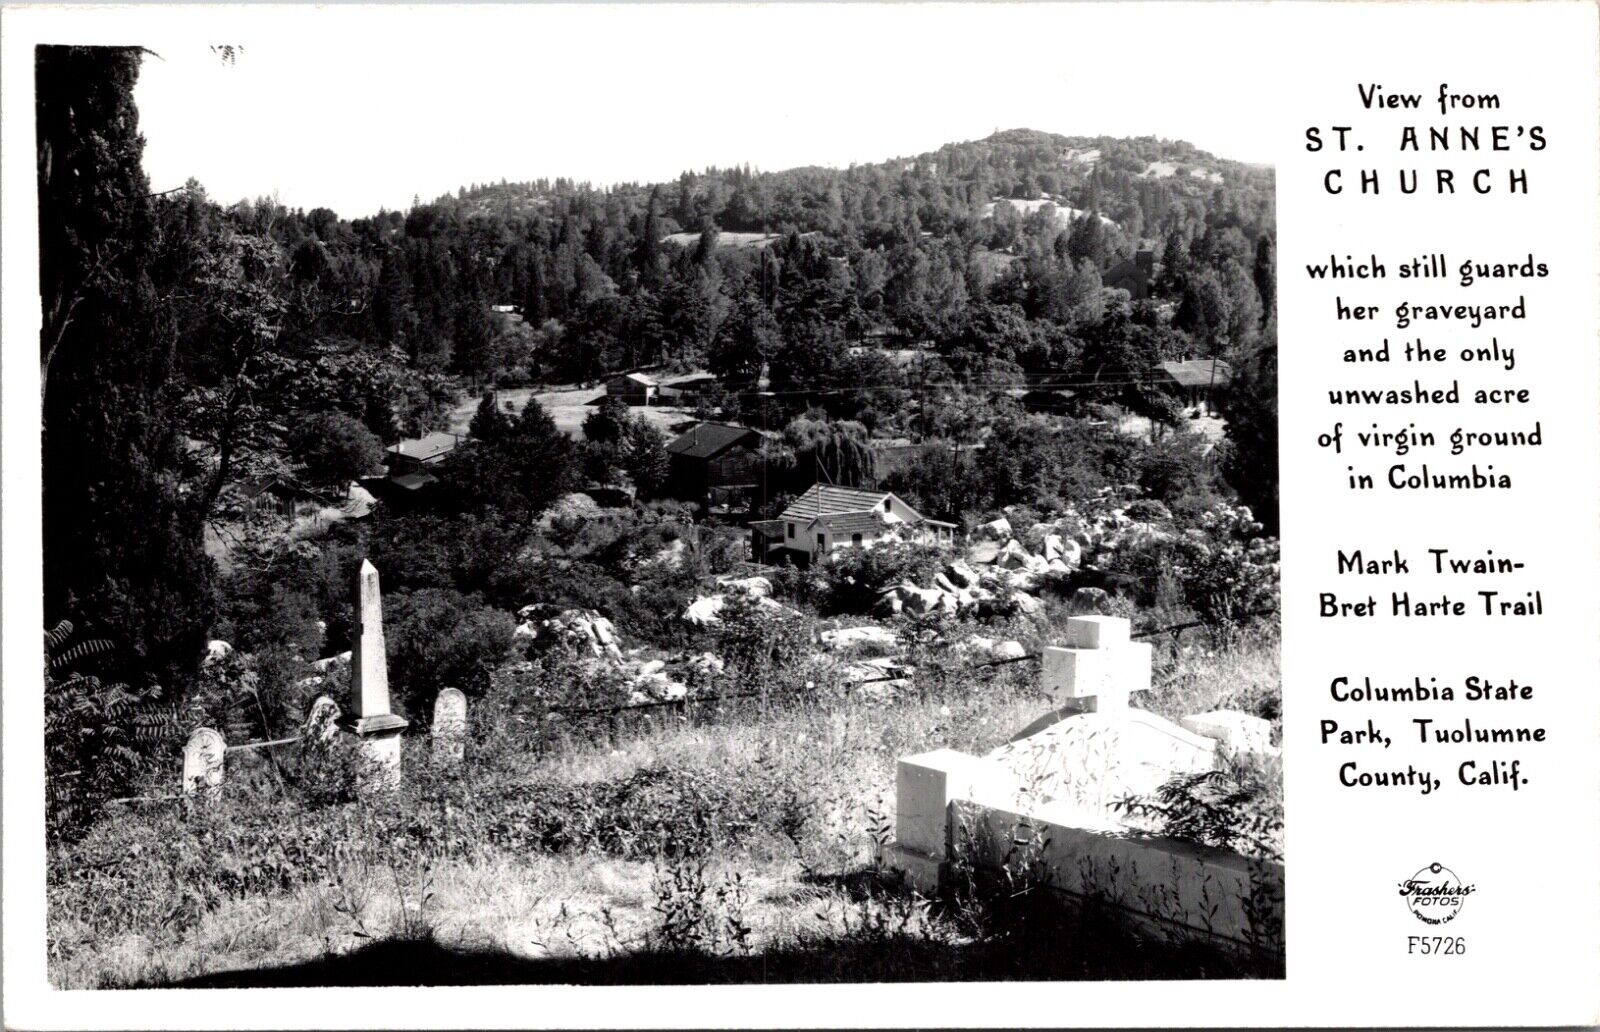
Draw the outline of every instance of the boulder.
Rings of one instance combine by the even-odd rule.
[[[222,661],[234,653],[234,647],[226,640],[214,639],[207,642],[207,653],[203,664],[207,666]]]
[[[936,589],[925,589],[907,585],[898,590],[905,609],[913,613],[922,614],[932,612],[940,607],[941,599],[945,594]]]
[[[614,652],[618,650],[618,639],[614,624],[606,617],[589,614],[586,618],[588,632],[595,643],[605,650]]]
[[[898,637],[894,631],[885,627],[874,625],[867,625],[857,627],[828,630],[823,631],[820,636],[824,645],[833,650],[838,651],[854,647],[867,647],[883,649],[893,649],[899,646]]]
[[[974,537],[998,541],[1004,541],[1013,537],[1014,533],[1010,521],[1003,516],[977,527],[974,532]]]
[[[1006,640],[996,644],[989,650],[991,655],[996,659],[1023,659],[1027,654],[1025,648],[1018,642],[1014,640]]]
[[[697,598],[687,607],[682,615],[682,619],[693,625],[702,627],[719,622],[721,613],[727,603],[727,596],[720,593]],[[768,597],[760,596],[752,596],[756,608],[777,612],[793,614],[795,611]]]
[[[961,653],[978,652],[986,655],[991,653],[997,643],[994,639],[983,636],[975,635],[954,646],[954,650]]]
[[[1030,559],[1034,558],[1016,539],[1007,541],[994,561],[997,566],[1008,569],[1021,569],[1027,567]]]
[[[726,604],[726,597],[720,594],[696,598],[685,610],[682,617],[687,623],[703,627],[719,621],[721,611]]]
[[[683,666],[693,675],[708,679],[723,674],[725,670],[725,663],[723,659],[714,653],[702,651],[688,656],[683,660]]]
[[[1013,593],[1010,597],[1012,602],[1016,607],[1019,614],[1030,617],[1040,614],[1044,608],[1043,602],[1035,596],[1021,591]]]
[[[1110,600],[1109,594],[1103,589],[1092,587],[1079,587],[1073,594],[1070,601],[1071,607],[1080,612],[1102,612]]]
[[[727,592],[735,592],[743,594],[751,598],[763,598],[770,597],[773,592],[772,582],[765,576],[757,575],[743,578],[722,578],[717,581],[717,586]]]
[[[685,539],[679,538],[672,541],[655,553],[650,562],[656,565],[674,569],[680,568],[684,560],[687,546]]]
[[[1181,726],[1201,736],[1217,741],[1222,752],[1236,756],[1276,754],[1277,750],[1271,743],[1272,727],[1269,721],[1251,714],[1235,710],[1219,710],[1181,717],[1179,721]]]
[[[956,585],[951,579],[941,572],[935,575],[934,582],[934,586],[945,592],[956,593],[958,589]]]
[[[979,583],[979,576],[964,560],[955,560],[945,567],[943,574],[955,587],[969,589],[977,587]]]
[[[1045,534],[1042,545],[1041,554],[1048,562],[1061,558],[1064,552],[1064,542],[1060,535],[1053,533]]]
[[[1061,546],[1060,560],[1068,566],[1069,570],[1078,568],[1082,564],[1083,552],[1082,546],[1077,540],[1070,538],[1062,539]]]

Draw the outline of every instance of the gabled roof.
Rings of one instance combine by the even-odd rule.
[[[831,516],[825,516],[816,521],[827,532],[842,535],[860,533],[877,533],[884,529],[886,522],[880,513],[872,512],[850,513]]]
[[[426,462],[431,459],[437,458],[455,449],[459,443],[457,435],[445,432],[434,432],[420,438],[404,440],[388,449],[390,453],[404,456]]]
[[[646,386],[657,386],[657,381],[650,377],[641,373],[628,373],[612,378],[612,383],[621,380],[629,381]]]
[[[873,513],[880,508],[885,499],[891,497],[888,492],[860,490],[821,484],[815,484],[788,507],[780,517],[786,521],[807,522],[823,517],[857,513]]]
[[[311,497],[315,494],[303,485],[288,476],[277,474],[263,476],[238,482],[229,486],[229,491],[247,500],[252,500],[268,492],[283,496],[298,497]]]
[[[1168,361],[1159,363],[1159,369],[1179,385],[1185,387],[1198,387],[1223,386],[1229,383],[1231,378],[1231,368],[1227,362],[1217,359],[1198,359],[1183,361]]]
[[[697,424],[667,444],[666,449],[669,454],[699,459],[711,458],[737,445],[755,446],[760,440],[760,434],[753,429],[733,425],[706,422]]]

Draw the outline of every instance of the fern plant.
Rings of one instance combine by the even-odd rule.
[[[112,652],[113,643],[101,638],[73,642],[74,625],[65,619],[45,632],[44,702],[47,827],[53,836],[72,837],[86,828],[105,801],[128,788],[143,768],[145,757],[153,747],[175,738],[179,725],[173,707],[160,705],[160,687],[136,690],[121,682],[107,683],[94,674],[72,668]]]

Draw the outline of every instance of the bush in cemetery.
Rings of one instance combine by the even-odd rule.
[[[1179,427],[1139,453],[1137,482],[1149,498],[1170,503],[1186,493],[1202,492],[1213,493],[1219,482],[1206,440],[1200,434],[1187,431]]]
[[[447,589],[430,588],[411,592],[389,593],[383,600],[389,678],[394,695],[409,716],[426,714],[440,688],[457,686],[470,695],[481,693],[488,683],[489,672],[509,653],[515,624],[511,614],[485,606],[479,597]]]
[[[742,596],[731,596],[722,610],[715,632],[715,650],[723,659],[734,683],[758,686],[764,695],[796,690],[797,671],[812,649],[809,622],[799,614],[763,607]]]
[[[80,836],[96,817],[105,801],[128,789],[144,769],[148,751],[177,737],[178,724],[170,706],[162,705],[160,687],[136,689],[122,683],[107,683],[97,675],[73,670],[111,652],[111,643],[97,638],[73,642],[74,627],[70,621],[62,621],[45,634],[46,666],[44,677],[46,825],[51,840]]]
[[[1240,637],[1241,623],[1254,616],[1277,613],[1279,601],[1279,551],[1277,539],[1262,536],[1263,526],[1254,520],[1249,508],[1223,506],[1208,512],[1180,538],[1176,572],[1182,581],[1188,603],[1208,626],[1220,647],[1236,645]]]
[[[1232,771],[1215,770],[1175,776],[1151,797],[1118,801],[1115,808],[1131,817],[1149,820],[1155,833],[1230,850],[1252,858],[1282,860],[1283,802],[1254,771],[1236,766]]]

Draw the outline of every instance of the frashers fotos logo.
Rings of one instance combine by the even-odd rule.
[[[1465,883],[1451,870],[1436,862],[1423,868],[1399,885],[1399,893],[1413,915],[1427,924],[1440,925],[1449,922],[1459,914],[1466,897],[1475,891],[1475,887]]]

